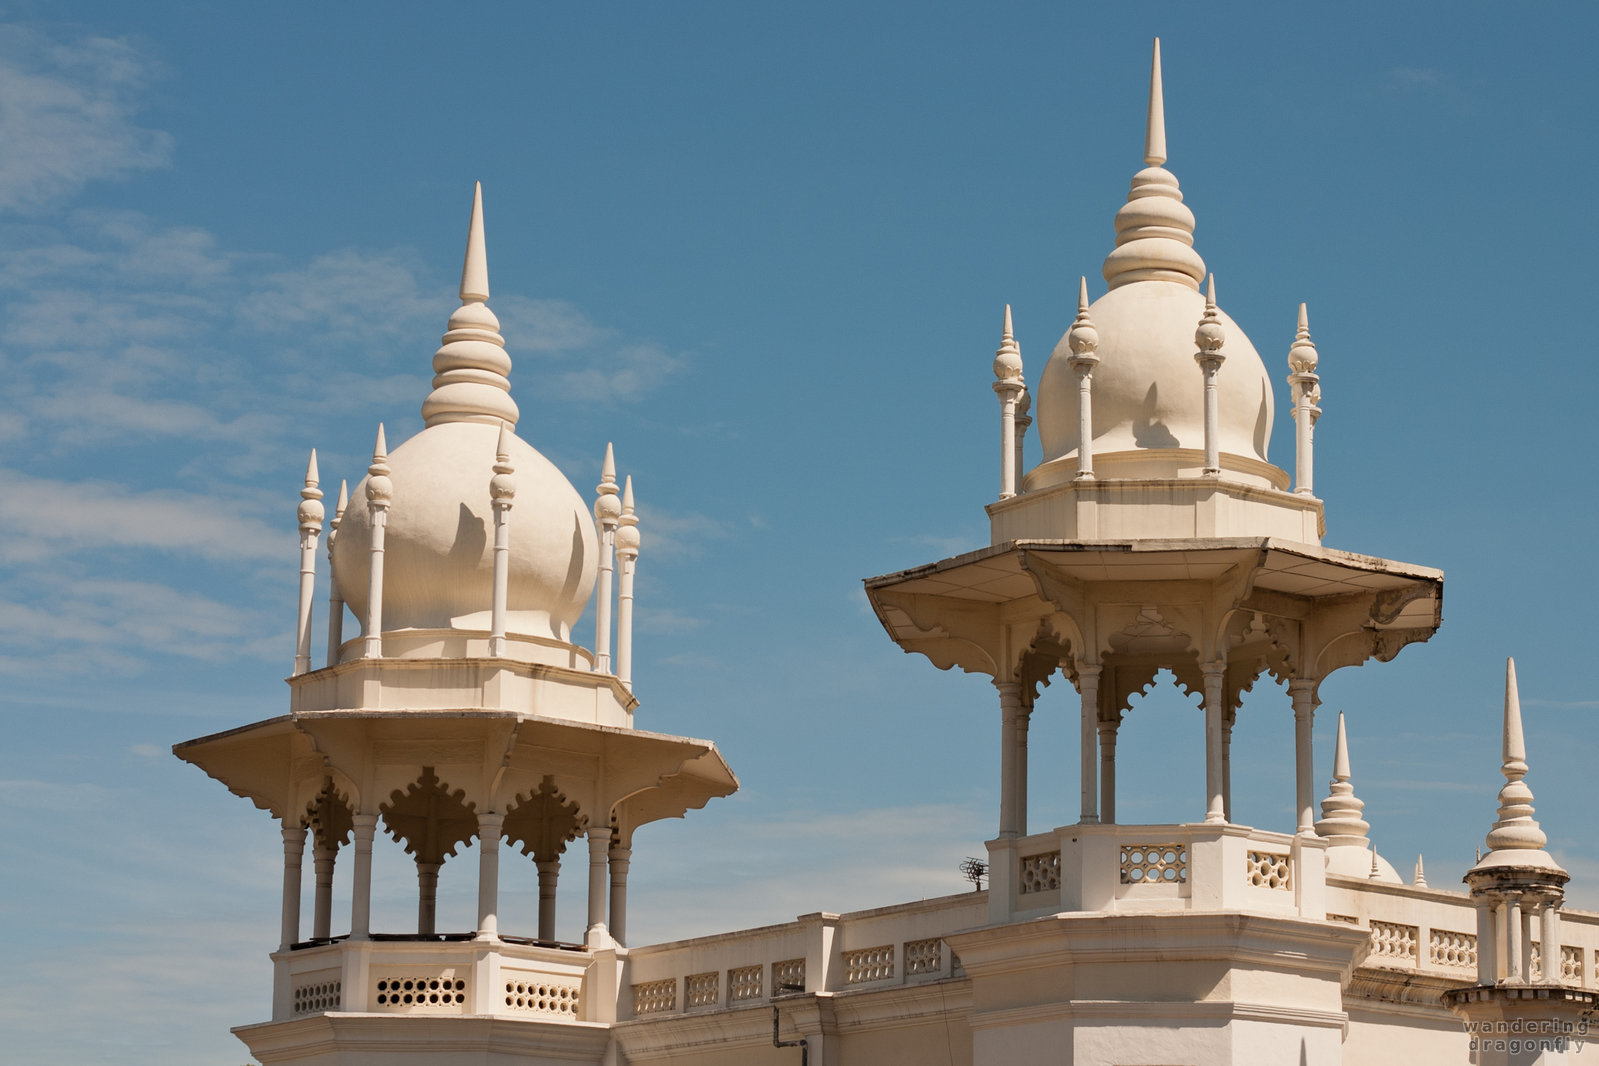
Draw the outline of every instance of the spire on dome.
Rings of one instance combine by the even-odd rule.
[[[1334,845],[1368,846],[1367,832],[1371,826],[1360,817],[1365,804],[1355,796],[1350,780],[1351,774],[1344,714],[1339,712],[1333,776],[1328,797],[1321,801],[1322,817],[1315,824],[1316,833]]]
[[[1102,272],[1111,290],[1137,281],[1167,281],[1182,284],[1197,291],[1205,275],[1205,263],[1192,248],[1195,223],[1192,211],[1184,205],[1177,178],[1162,165],[1167,159],[1159,38],[1154,42],[1146,129],[1145,160],[1148,165],[1133,177],[1127,203],[1116,213],[1116,247],[1105,260]]]
[[[1161,69],[1160,41],[1156,36],[1153,45],[1149,99],[1146,129],[1145,162],[1151,166],[1161,166],[1166,160],[1165,126]]]
[[[461,306],[451,315],[443,341],[433,359],[433,390],[421,406],[426,427],[451,422],[510,423],[514,429],[520,412],[509,394],[511,361],[506,353],[497,318],[486,305],[489,293],[480,182],[475,188],[460,289]]]
[[[1486,838],[1489,851],[1479,861],[1478,866],[1525,867],[1559,870],[1559,866],[1543,849],[1548,839],[1534,817],[1533,793],[1523,779],[1528,770],[1514,660],[1507,658],[1502,738],[1502,773],[1507,782],[1499,792],[1498,818]]]

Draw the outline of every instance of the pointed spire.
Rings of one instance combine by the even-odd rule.
[[[1381,873],[1379,866],[1377,853],[1374,845],[1370,848],[1371,854],[1371,863],[1369,877],[1372,881],[1380,879]]]
[[[1133,176],[1127,202],[1117,213],[1115,249],[1104,260],[1103,275],[1111,289],[1139,281],[1168,281],[1197,291],[1205,275],[1205,264],[1193,248],[1194,213],[1185,205],[1177,178],[1161,164],[1167,160],[1159,40],[1155,40],[1151,69],[1149,107],[1146,124],[1145,168]]]
[[[441,346],[433,356],[433,388],[421,407],[426,427],[451,422],[510,423],[514,428],[520,412],[509,394],[511,361],[506,352],[499,321],[486,304],[489,292],[480,183],[475,188],[459,293],[462,304],[451,316]]]
[[[346,479],[341,479],[341,483],[334,517],[331,524],[332,528],[336,530],[348,506],[348,484]]]
[[[496,508],[508,508],[516,495],[515,469],[510,462],[509,445],[511,431],[508,423],[502,422],[496,448],[496,460],[492,467],[494,474],[490,483],[490,496]]]
[[[619,491],[616,481],[616,470],[613,445],[608,441],[603,461],[601,480],[596,487],[597,496],[594,506],[594,512],[597,520],[607,528],[613,528],[617,519],[621,512],[621,505],[617,498]]]
[[[1498,819],[1487,836],[1488,853],[1479,865],[1530,867],[1559,869],[1558,864],[1542,850],[1547,842],[1547,837],[1534,817],[1533,793],[1523,779],[1528,769],[1514,660],[1507,658],[1502,736],[1502,773],[1507,782],[1499,792]]]
[[[1325,838],[1333,845],[1368,846],[1369,824],[1360,817],[1365,803],[1356,797],[1350,781],[1351,772],[1347,736],[1344,715],[1340,711],[1336,739],[1333,776],[1328,797],[1321,801],[1322,818],[1315,823],[1316,834]]]
[[[297,515],[302,531],[314,529],[319,534],[325,511],[321,501],[323,494],[319,487],[319,476],[316,452],[312,448],[305,476],[304,485],[300,493],[302,499]]]
[[[620,519],[620,524],[626,526],[637,526],[631,475],[626,475],[623,492],[621,497],[622,507]]]
[[[1288,361],[1291,371],[1296,374],[1314,374],[1318,363],[1318,354],[1308,328],[1307,304],[1301,303],[1299,307],[1296,336],[1288,354]]]
[[[993,365],[993,372],[997,380],[1008,385],[1021,383],[1023,375],[1023,365],[1018,344],[1015,340],[1012,325],[1011,307],[1007,303],[1004,313],[1001,344],[996,353]]]
[[[1203,356],[1219,357],[1225,341],[1225,331],[1219,317],[1219,311],[1216,301],[1215,279],[1213,273],[1209,275],[1206,291],[1204,311],[1195,332],[1195,342]]]
[[[474,198],[462,274],[459,296],[463,304],[485,302],[490,296],[488,281],[482,208],[481,182],[476,182],[474,192]]]
[[[380,423],[377,432],[372,461],[369,466],[366,493],[369,505],[387,507],[392,497],[392,483],[389,476],[391,472],[387,459],[387,451],[384,426]]]
[[[1166,148],[1163,97],[1161,69],[1160,39],[1156,36],[1153,46],[1148,109],[1146,127],[1145,162],[1151,166],[1160,166],[1166,162]]]
[[[1422,855],[1418,854],[1413,877],[1413,885],[1417,887],[1429,887],[1424,872],[1424,868]]]
[[[1090,316],[1086,277],[1080,277],[1080,282],[1077,315],[1067,333],[1067,343],[1074,359],[1080,362],[1091,360],[1094,364],[1098,362],[1097,351],[1099,336]]]

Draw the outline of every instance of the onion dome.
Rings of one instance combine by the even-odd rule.
[[[1115,243],[1102,268],[1109,290],[1089,307],[1099,338],[1091,399],[1094,470],[1098,477],[1171,477],[1196,475],[1204,462],[1204,407],[1201,377],[1194,364],[1195,328],[1207,309],[1200,287],[1207,269],[1193,246],[1195,220],[1175,177],[1167,168],[1158,39],[1155,44],[1144,168],[1133,177],[1128,198],[1115,217]],[[1219,447],[1224,476],[1265,487],[1287,488],[1288,476],[1268,462],[1267,453],[1274,412],[1271,380],[1259,355],[1240,327],[1218,308],[1216,322],[1226,337],[1226,366],[1218,375]],[[1079,445],[1078,381],[1069,364],[1073,354],[1069,333],[1058,343],[1038,382],[1037,418],[1044,464],[1027,479],[1030,490],[1072,479]]]
[[[434,388],[423,404],[424,430],[387,453],[385,477],[388,500],[382,604],[383,630],[488,632],[493,595],[493,514],[491,493],[484,488],[499,461],[515,467],[517,509],[510,539],[507,634],[541,643],[571,643],[571,628],[583,612],[596,580],[598,543],[585,501],[555,465],[514,433],[518,411],[508,392],[510,363],[495,317],[486,305],[488,290],[480,186],[475,193],[460,292],[461,306],[450,318],[443,344],[434,358]],[[356,505],[344,514],[333,549],[333,567],[338,586],[356,619],[365,621],[372,526],[370,508]],[[354,489],[355,499],[370,499],[372,487],[365,482]],[[421,644],[437,655],[453,645]]]

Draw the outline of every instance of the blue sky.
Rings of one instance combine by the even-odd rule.
[[[1315,484],[1327,502],[1327,545],[1445,569],[1445,625],[1432,642],[1327,681],[1316,732],[1319,799],[1337,709],[1348,711],[1356,785],[1380,849],[1405,872],[1422,850],[1433,885],[1456,885],[1494,814],[1503,656],[1517,656],[1539,815],[1583,905],[1599,909],[1599,845],[1588,823],[1595,742],[1592,289],[1596,11],[1583,5],[1346,5],[1341,7],[881,4],[474,5],[470,17],[405,5],[64,4],[0,7],[0,682],[6,690],[0,788],[8,871],[0,891],[0,1027],[19,1062],[243,1063],[227,1027],[266,1017],[282,854],[273,822],[168,753],[174,742],[284,712],[292,654],[297,494],[308,448],[318,447],[325,483],[360,476],[379,419],[394,444],[413,432],[458,275],[472,180],[483,180],[492,289],[510,351],[523,435],[589,495],[609,439],[643,509],[636,678],[642,727],[716,739],[745,783],[740,795],[637,837],[630,924],[635,942],[962,890],[956,865],[997,822],[997,709],[986,680],[941,673],[892,646],[867,607],[858,581],[986,544],[998,418],[989,369],[1003,305],[1011,302],[1030,381],[1070,321],[1079,273],[1097,296],[1113,216],[1140,161],[1149,38],[1163,36],[1169,149],[1224,305],[1281,380],[1298,302],[1308,301],[1324,381]],[[1184,821],[1201,810],[1200,712],[1159,692],[1132,712],[1120,746],[1123,820]],[[1248,700],[1234,737],[1237,819],[1291,829],[1292,717],[1281,692]],[[1034,715],[1033,827],[1071,821],[1076,790],[1073,697],[1056,684]],[[392,855],[379,858],[377,924],[404,928],[411,873]],[[474,894],[471,852],[445,867],[439,925],[466,927]],[[1273,459],[1291,466],[1291,426],[1281,385]],[[507,869],[508,927],[534,897]],[[581,912],[582,873],[565,882],[563,933]]]

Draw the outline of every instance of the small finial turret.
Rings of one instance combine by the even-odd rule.
[[[1313,428],[1319,416],[1320,387],[1317,375],[1318,353],[1309,333],[1307,307],[1303,302],[1299,306],[1296,337],[1287,355],[1291,372],[1288,378],[1294,402],[1293,411],[1296,430],[1296,492],[1305,495],[1313,495]]]
[[[631,475],[626,475],[621,496],[621,512],[618,520],[617,551],[625,557],[629,554],[636,556],[640,543],[638,528],[638,519],[636,515]]]
[[[490,494],[497,507],[502,500],[507,507],[514,499],[516,492],[515,471],[509,460],[509,439],[511,432],[509,425],[502,421],[496,451],[496,461],[493,466],[494,475],[490,482]]]
[[[1514,660],[1507,658],[1502,737],[1502,773],[1507,782],[1499,792],[1499,817],[1486,839],[1489,862],[1499,858],[1498,865],[1519,865],[1540,866],[1553,865],[1553,860],[1542,852],[1548,838],[1534,817],[1533,793],[1523,779],[1528,771]]]
[[[1424,868],[1422,855],[1418,854],[1413,877],[1413,885],[1417,887],[1429,887],[1424,872]]]
[[[1021,381],[1023,374],[1023,365],[1018,345],[1015,340],[1012,325],[1011,306],[1006,304],[1004,314],[1001,345],[996,353],[993,365],[993,371],[997,381],[1008,384]]]
[[[475,188],[460,289],[461,306],[451,315],[443,341],[433,359],[433,390],[421,406],[426,427],[448,422],[516,423],[520,412],[509,394],[511,363],[497,317],[486,305],[489,291],[480,182]]]
[[[1360,817],[1365,804],[1354,795],[1344,715],[1339,713],[1335,747],[1334,770],[1328,797],[1321,802],[1322,818],[1315,823],[1316,833],[1334,845],[1368,846],[1369,824]]]
[[[1195,334],[1195,342],[1202,355],[1220,356],[1225,340],[1225,330],[1219,319],[1219,311],[1216,301],[1214,273],[1208,275],[1204,310]]]
[[[1080,360],[1089,358],[1098,363],[1097,349],[1099,342],[1099,335],[1090,316],[1086,277],[1080,277],[1079,296],[1077,314],[1067,333],[1067,342],[1074,358]]]
[[[319,533],[325,514],[324,505],[320,502],[324,495],[319,487],[319,475],[316,452],[312,448],[305,476],[304,486],[300,493],[302,501],[298,509],[297,517],[302,530],[313,528]]]
[[[380,423],[377,432],[372,461],[368,468],[366,495],[369,505],[378,504],[386,506],[392,498],[393,486],[389,476],[391,472],[388,462],[384,425]]]
[[[1161,166],[1167,159],[1166,148],[1160,46],[1160,39],[1155,37],[1153,47],[1148,110],[1146,128],[1145,162],[1150,166]]]
[[[594,506],[594,513],[600,529],[600,554],[596,590],[596,609],[595,670],[600,673],[610,673],[613,597],[614,556],[616,532],[622,509],[616,478],[616,470],[613,445],[608,442],[602,466],[601,482],[596,486],[597,495]]]
[[[1313,374],[1317,368],[1318,353],[1309,331],[1307,307],[1306,303],[1300,303],[1298,314],[1298,321],[1295,339],[1289,350],[1288,361],[1291,371],[1296,374]]]
[[[348,506],[348,484],[346,479],[341,479],[341,484],[334,516],[331,523],[331,528],[336,531]]]

